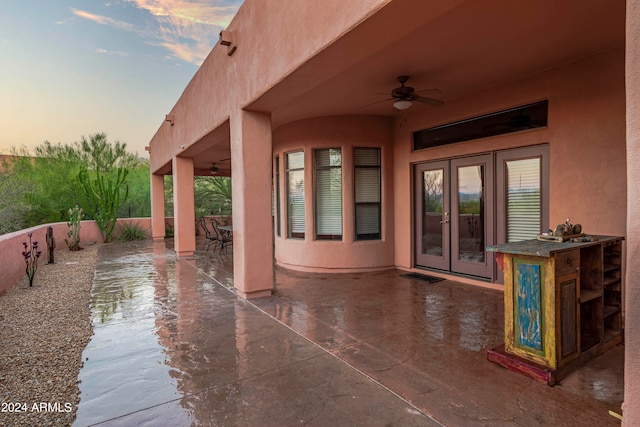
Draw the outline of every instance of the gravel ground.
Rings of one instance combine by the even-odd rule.
[[[64,248],[55,251],[55,264],[47,264],[43,254],[33,285],[30,289],[26,276],[0,298],[0,426],[70,426],[74,420],[79,399],[78,375],[83,363],[81,359],[82,353],[92,334],[90,312],[90,294],[97,257],[98,245],[91,245],[81,251],[71,252]]]

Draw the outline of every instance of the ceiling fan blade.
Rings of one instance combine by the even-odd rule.
[[[387,98],[389,99],[385,99],[373,102],[373,103],[366,104],[361,107],[362,108],[364,108],[381,103],[390,101],[394,99],[395,98]]]
[[[444,101],[439,100],[432,98],[424,97],[416,95],[415,95],[412,100],[429,105],[434,106],[440,106],[444,104]]]
[[[429,97],[438,97],[442,96],[442,91],[439,89],[434,88],[431,88],[427,89],[423,89],[414,91],[416,95],[419,95]]]

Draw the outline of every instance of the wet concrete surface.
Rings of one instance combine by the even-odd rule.
[[[135,426],[142,425],[201,426],[287,425],[446,425],[457,426],[482,425],[620,425],[607,411],[619,412],[623,394],[623,346],[617,346],[550,387],[487,362],[486,350],[503,342],[503,293],[448,281],[430,283],[405,277],[399,270],[362,274],[312,274],[276,269],[276,289],[273,296],[248,302],[234,295],[231,254],[198,252],[193,260],[177,259],[164,242],[148,242],[102,246],[94,282],[92,301],[94,334],[83,355],[85,361],[80,376],[81,399],[75,425]]]

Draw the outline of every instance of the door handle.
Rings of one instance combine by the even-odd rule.
[[[449,217],[449,212],[444,212],[444,213],[445,218],[439,222],[441,223],[439,224],[448,224],[449,222],[448,215]]]

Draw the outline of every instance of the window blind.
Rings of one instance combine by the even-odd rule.
[[[541,158],[531,158],[506,162],[507,176],[507,242],[514,242],[536,238],[541,231],[542,206],[541,191]]]
[[[338,240],[342,238],[342,158],[340,149],[319,149],[315,151],[315,216],[316,238],[321,239],[334,239]]]
[[[275,161],[275,166],[276,170],[275,177],[276,175],[275,184],[275,211],[276,215],[275,216],[277,232],[277,236],[281,236],[281,218],[280,197],[281,199],[280,190],[280,160],[279,156],[276,156]]]
[[[304,188],[304,152],[300,152],[287,153],[287,229],[288,237],[293,238],[305,238],[305,211]]]
[[[355,148],[354,154],[355,215],[356,235],[356,240],[381,239],[381,171],[380,148]]]

